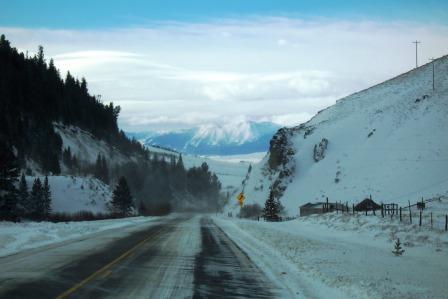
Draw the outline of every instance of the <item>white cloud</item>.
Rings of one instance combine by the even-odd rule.
[[[285,125],[293,125],[306,120],[319,110],[333,103],[340,97],[359,90],[408,70],[414,66],[413,39],[423,40],[420,46],[420,62],[427,62],[427,58],[441,56],[448,51],[448,27],[430,24],[329,21],[322,20],[310,21],[282,18],[255,17],[244,20],[218,20],[205,23],[156,23],[150,28],[131,28],[94,31],[86,30],[79,31],[36,29],[0,28],[16,47],[32,52],[41,43],[45,48],[47,57],[53,57],[57,66],[64,72],[70,70],[75,76],[88,78],[90,92],[102,95],[104,100],[118,102],[123,107],[119,123],[127,130],[169,127],[177,128],[219,121],[227,121],[235,117],[244,117],[255,120],[270,120]]]

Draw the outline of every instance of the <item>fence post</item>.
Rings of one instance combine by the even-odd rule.
[[[384,204],[381,204],[381,213],[383,219],[384,217]]]
[[[420,210],[420,212],[419,216],[420,214],[419,219],[419,225],[421,228],[422,224],[422,210]]]
[[[355,213],[355,209],[354,204],[352,204],[352,209],[354,215]]]
[[[329,206],[329,200],[327,196],[326,199],[326,208],[328,213],[330,211]]]
[[[402,221],[402,209],[400,206],[399,210],[400,222]]]
[[[433,227],[433,222],[432,211],[430,214],[430,224],[432,230]]]
[[[408,201],[409,206],[409,210],[410,224],[412,224],[412,215],[410,201]]]
[[[448,215],[445,215],[445,231],[448,231]]]

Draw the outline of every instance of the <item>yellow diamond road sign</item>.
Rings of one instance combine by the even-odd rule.
[[[242,192],[238,194],[236,198],[237,198],[239,205],[242,206],[244,202],[245,198],[244,194],[242,193],[244,192]]]

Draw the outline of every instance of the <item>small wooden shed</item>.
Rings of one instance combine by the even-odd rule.
[[[312,203],[309,202],[299,207],[300,216],[306,216],[316,214],[321,214],[335,211],[336,205],[335,203],[320,202]]]
[[[381,210],[381,205],[380,205],[373,201],[371,197],[363,200],[355,206],[355,210],[358,211],[366,211]]]

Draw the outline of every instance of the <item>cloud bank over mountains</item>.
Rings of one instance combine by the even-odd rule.
[[[267,121],[283,125],[295,125],[305,121],[318,111],[334,103],[336,99],[374,84],[412,68],[415,63],[415,53],[411,41],[421,39],[419,60],[421,64],[428,62],[428,57],[437,57],[446,54],[448,42],[448,27],[443,25],[395,22],[348,21],[321,19],[303,21],[298,19],[269,17],[249,17],[240,20],[222,19],[199,23],[175,22],[162,22],[150,24],[144,28],[121,28],[98,30],[73,30],[0,28],[20,50],[33,52],[40,43],[45,47],[47,58],[52,57],[63,74],[69,69],[75,76],[88,78],[90,92],[102,95],[102,100],[113,101],[122,106],[120,125],[129,131],[190,128],[210,123],[228,122],[240,118],[258,122]]]

